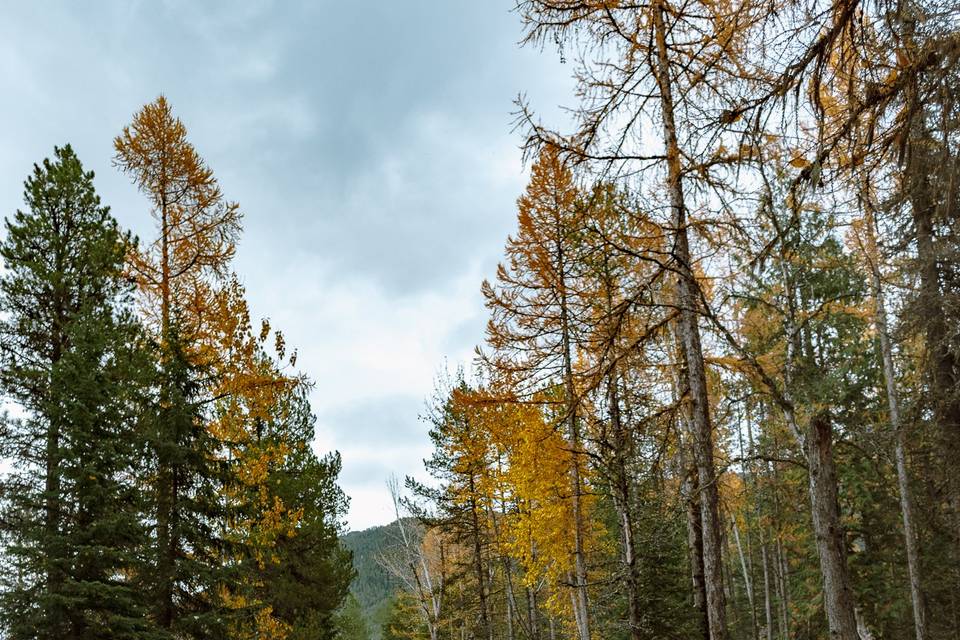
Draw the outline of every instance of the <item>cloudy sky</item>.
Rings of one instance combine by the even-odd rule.
[[[421,460],[429,453],[426,427],[418,418],[439,371],[469,360],[486,322],[478,285],[494,268],[514,220],[514,201],[526,182],[517,133],[511,133],[513,99],[522,91],[548,122],[563,118],[559,105],[571,102],[569,71],[553,50],[519,49],[522,27],[511,0],[426,0],[194,2],[5,2],[0,32],[0,215],[22,207],[22,182],[33,164],[51,154],[53,146],[70,142],[88,168],[96,170],[98,190],[117,218],[143,238],[154,235],[146,202],[111,165],[112,140],[140,106],[164,93],[188,128],[189,137],[213,169],[228,197],[242,204],[246,230],[235,262],[257,317],[269,317],[300,352],[299,366],[317,383],[312,402],[318,417],[317,451],[340,450],[345,463],[340,483],[353,500],[347,521],[353,530],[389,521],[392,515],[384,482],[389,475],[422,474]]]

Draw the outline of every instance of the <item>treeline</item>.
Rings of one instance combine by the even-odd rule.
[[[550,639],[948,639],[960,635],[960,99],[960,7],[946,0],[843,0],[769,3],[752,0],[630,3],[617,1],[519,0],[528,44],[553,48],[576,64],[577,98],[572,132],[551,130],[521,101],[518,114],[533,170],[495,278],[482,284],[490,317],[474,380],[458,374],[440,384],[429,417],[435,452],[426,463],[429,481],[408,480],[402,505],[429,528],[422,542],[404,544],[394,568],[407,585],[384,629],[385,638]]]
[[[8,218],[0,250],[4,267],[0,280],[0,387],[8,409],[0,433],[0,449],[9,469],[2,482],[0,581],[0,636],[11,639],[97,639],[334,638],[334,614],[346,596],[353,573],[349,554],[338,541],[347,500],[336,483],[341,464],[337,453],[318,458],[313,452],[314,420],[308,401],[309,381],[294,371],[296,356],[269,325],[253,326],[243,288],[230,266],[241,227],[240,207],[224,197],[212,172],[187,139],[185,127],[162,96],[141,109],[115,140],[114,164],[138,186],[155,224],[156,236],[142,243],[121,228],[95,192],[92,172],[86,171],[70,145],[55,149],[54,156],[35,166],[25,183],[25,209]]]

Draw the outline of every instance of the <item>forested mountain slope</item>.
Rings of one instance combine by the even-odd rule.
[[[374,638],[379,638],[383,619],[399,583],[382,565],[381,560],[384,554],[399,544],[396,522],[359,531],[352,531],[343,536],[342,541],[345,547],[353,553],[353,564],[357,574],[351,586],[351,591],[361,605],[365,619]]]

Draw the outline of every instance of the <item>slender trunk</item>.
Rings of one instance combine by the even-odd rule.
[[[761,558],[763,566],[764,596],[765,630],[764,634],[765,640],[772,640],[773,621],[771,595],[770,574],[769,560],[767,546],[765,541],[761,538]]]
[[[639,590],[640,577],[636,559],[633,525],[633,518],[629,504],[620,504],[618,508],[621,523],[622,547],[628,601],[628,623],[630,627],[630,635],[634,640],[638,640],[642,638],[641,614],[642,604],[640,599]]]
[[[685,504],[688,558],[692,587],[693,606],[697,622],[697,636],[710,640],[706,590],[704,577],[702,525],[699,484],[696,465],[682,454],[692,448],[689,443],[693,440],[692,428],[687,398],[688,394],[689,382],[679,339],[675,335],[674,340],[680,360],[676,369],[678,374],[672,379],[674,398],[677,408],[679,419],[678,429],[682,438],[680,447],[682,458],[683,475],[682,493]]]
[[[758,476],[755,462],[750,462],[748,466],[749,478],[754,491],[754,512],[755,520],[759,526],[759,533],[764,589],[764,619],[765,623],[764,636],[765,640],[773,640],[773,618],[770,573],[770,563],[766,527],[761,516],[761,505],[758,499]],[[751,456],[757,454],[753,434],[753,424],[750,400],[745,403],[745,410],[749,451]]]
[[[587,589],[588,585],[585,553],[584,533],[586,529],[582,507],[583,484],[580,466],[580,449],[581,445],[580,428],[577,412],[578,404],[573,376],[569,319],[567,302],[566,279],[566,259],[564,255],[561,231],[558,223],[558,263],[560,278],[560,306],[566,411],[566,419],[572,454],[571,472],[574,550],[573,603],[578,633],[580,640],[590,640],[589,605]]]
[[[891,427],[895,435],[895,456],[906,552],[912,606],[914,617],[916,640],[926,640],[926,622],[924,600],[921,584],[919,552],[917,535],[914,525],[914,507],[907,469],[905,431],[900,419],[899,404],[891,344],[887,322],[884,296],[879,265],[879,253],[876,240],[875,223],[869,192],[864,196],[866,213],[865,225],[866,257],[870,272],[875,305],[875,322],[879,338]]]
[[[494,496],[490,498],[489,517],[504,573],[504,577],[507,608],[507,618],[506,622],[507,640],[514,640],[514,619],[515,617],[524,636],[528,638],[531,637],[530,630],[525,627],[525,623],[518,607],[513,580],[513,561],[509,554],[501,552],[502,542],[499,517],[506,518],[507,514],[506,502],[501,495],[499,500],[501,507],[499,516],[493,506],[497,500]],[[498,470],[502,472],[502,460],[498,458]],[[492,576],[489,583],[493,584]]]
[[[780,628],[780,635],[783,640],[788,640],[790,637],[790,627],[789,604],[790,600],[789,581],[789,567],[781,539],[778,533],[776,541],[776,553],[779,600]]]
[[[823,598],[831,640],[858,640],[859,636],[849,575],[843,527],[841,523],[836,471],[832,446],[832,424],[830,416],[825,412],[820,412],[811,418],[807,436],[807,459],[809,467],[809,488],[813,519],[813,524],[823,581]]]
[[[735,543],[737,549],[746,592],[747,599],[751,610],[751,616],[753,623],[753,634],[755,638],[757,634],[753,587],[739,532],[739,528],[735,518],[731,513],[730,517]]]
[[[516,617],[519,623],[522,632],[528,637],[530,636],[529,630],[524,629],[524,624],[518,608],[514,589],[512,574],[512,561],[508,556],[504,556],[503,561],[507,609],[506,630],[507,636],[506,640],[513,640],[514,636],[514,617]]]
[[[527,624],[529,631],[528,637],[532,640],[539,640],[540,637],[539,620],[536,597],[536,591],[530,587],[526,587],[527,603]]]
[[[691,468],[686,471],[684,482],[684,492],[686,503],[687,537],[689,559],[693,591],[693,605],[698,623],[699,636],[709,640],[709,627],[707,607],[706,588],[704,576],[701,513],[698,482],[695,468]]]
[[[664,141],[667,155],[668,184],[673,230],[673,255],[677,271],[677,305],[680,310],[678,330],[689,381],[691,415],[694,434],[694,450],[699,482],[703,541],[703,556],[709,630],[711,640],[726,640],[728,634],[726,626],[726,604],[723,584],[718,494],[713,457],[713,442],[705,371],[698,322],[698,286],[692,269],[682,180],[681,157],[676,131],[670,65],[667,47],[664,0],[658,0],[652,6],[656,43],[656,75],[659,89]]]
[[[578,585],[574,574],[568,571],[566,579],[568,584],[574,587],[570,592],[571,607],[574,615],[574,621],[578,636],[582,640],[582,635],[585,624],[583,617],[584,613],[580,606]]]
[[[506,602],[505,623],[506,640],[513,640],[514,636],[513,621],[515,605],[511,591],[508,595]],[[491,628],[490,638],[493,639],[493,633]]]
[[[481,635],[486,636],[489,640],[493,639],[493,632],[489,617],[487,599],[487,585],[482,554],[482,544],[480,534],[480,522],[476,500],[471,498],[470,504],[471,508],[472,530],[474,561],[474,566],[478,583],[478,591],[480,614]],[[469,481],[471,496],[475,495],[476,485],[474,478],[471,474]]]
[[[610,376],[608,387],[608,397],[610,417],[614,440],[613,479],[614,506],[617,512],[620,523],[622,560],[624,567],[628,606],[628,621],[631,637],[637,640],[642,639],[640,587],[639,569],[637,565],[634,535],[634,517],[632,503],[631,486],[627,458],[631,449],[629,445],[627,432],[623,424],[620,410],[617,386],[617,375],[615,367]]]
[[[746,552],[742,543],[735,515],[731,513],[730,518],[739,559],[748,601],[750,608],[750,614],[752,629],[752,638],[756,640],[759,636],[757,613],[755,603],[752,556],[752,550],[749,533],[749,527],[744,533]],[[748,503],[752,500],[749,492],[753,483],[752,463],[744,462],[744,485],[747,492],[745,498]],[[740,458],[746,460],[743,438],[742,420],[737,419],[737,430]],[[749,407],[747,405],[747,419],[748,435],[750,430]],[[751,449],[752,451],[752,435],[750,435]],[[744,513],[745,522],[748,514]]]

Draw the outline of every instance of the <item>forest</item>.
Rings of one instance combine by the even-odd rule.
[[[518,0],[515,10],[525,27],[524,45],[562,58],[576,74],[570,125],[552,126],[521,94],[515,113],[531,172],[498,268],[482,285],[489,321],[472,370],[441,376],[426,416],[434,449],[423,474],[394,487],[397,544],[380,559],[401,585],[383,627],[383,638],[544,640],[573,639],[947,639],[960,635],[960,190],[960,7],[948,0],[756,2],[752,0]]]
[[[564,121],[552,122],[521,92],[513,113],[526,179],[498,265],[478,287],[486,308],[474,360],[439,375],[422,417],[432,450],[420,474],[389,482],[393,524],[348,534],[339,452],[317,453],[316,389],[280,328],[255,318],[235,259],[244,221],[164,95],[141,107],[113,139],[113,168],[136,188],[152,234],[138,239],[117,222],[74,149],[66,143],[35,164],[24,182],[23,209],[8,214],[0,243],[0,638],[12,640],[933,640],[960,639],[960,6],[953,0],[514,0],[526,50],[559,58],[575,78]]]
[[[0,538],[3,550],[0,580],[0,636],[6,639],[333,639],[349,626],[347,594],[354,572],[350,553],[339,542],[348,500],[336,483],[342,462],[336,453],[318,457],[313,448],[315,420],[307,397],[312,383],[296,369],[296,353],[266,321],[254,327],[241,281],[230,265],[242,227],[239,205],[228,200],[164,97],[140,109],[114,140],[114,165],[137,186],[143,197],[143,216],[152,215],[156,236],[140,241],[122,229],[94,190],[93,179],[69,144],[55,149],[52,157],[36,164],[24,184],[25,209],[7,218],[0,250],[0,386],[6,410],[0,431],[0,451],[5,461],[0,509]]]

